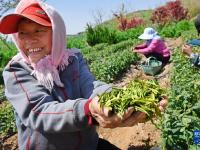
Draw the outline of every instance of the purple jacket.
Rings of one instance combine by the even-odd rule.
[[[148,42],[141,45],[135,47],[136,50],[133,51],[144,54],[156,53],[160,54],[164,57],[170,57],[170,51],[165,44],[165,42],[161,39],[152,39],[150,43],[148,43]]]

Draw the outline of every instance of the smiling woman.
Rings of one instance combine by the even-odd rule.
[[[18,27],[18,34],[19,48],[24,51],[24,52],[29,59],[31,64],[35,65],[38,61],[51,53],[52,41],[52,31],[51,27],[49,27],[43,26],[32,21],[28,19],[23,19],[19,22]]]
[[[109,112],[107,108],[101,107],[98,100],[98,96],[105,92],[112,91],[112,86],[108,84],[96,80],[90,71],[79,49],[66,49],[66,31],[64,21],[55,9],[39,0],[21,0],[16,8],[15,13],[3,17],[0,22],[0,32],[6,34],[12,34],[14,42],[19,52],[17,55],[15,55],[5,68],[3,72],[3,76],[5,85],[5,94],[7,98],[11,103],[15,111],[16,125],[17,125],[19,149],[55,150],[97,150],[108,149],[117,150],[118,148],[108,142],[102,141],[95,130],[97,125],[107,128],[113,128],[121,126],[132,126],[143,120],[145,116],[142,112],[138,111],[133,113],[133,109],[127,109],[122,118],[115,114],[109,117]],[[160,105],[161,111],[166,105]]]

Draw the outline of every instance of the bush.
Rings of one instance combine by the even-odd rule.
[[[188,13],[188,10],[183,7],[180,0],[177,0],[173,2],[169,2],[164,6],[158,7],[152,14],[152,15],[151,19],[153,23],[157,23],[162,25],[166,25],[164,24],[171,22],[176,22],[182,20],[186,18]]]
[[[10,135],[16,132],[16,128],[14,114],[11,104],[7,101],[3,102],[0,106],[0,135]]]
[[[144,20],[140,18],[137,18],[133,17],[133,18],[129,20],[130,19],[125,18],[121,17],[123,18],[117,18],[119,23],[118,27],[120,31],[121,30],[124,31],[125,30],[137,27],[144,24]]]
[[[186,20],[183,20],[177,23],[171,22],[173,23],[167,24],[164,26],[162,26],[158,27],[158,30],[161,36],[165,37],[169,37],[172,38],[181,36],[183,32],[184,33],[186,31],[190,30],[193,25],[193,24]]]
[[[90,67],[92,72],[98,80],[104,81],[110,83],[108,82],[112,82],[118,78],[123,72],[129,68],[131,64],[136,63],[137,60],[139,60],[139,57],[134,53],[128,49],[125,49],[125,50],[114,53],[107,57],[102,58],[101,60],[97,60],[92,63],[91,63]]]
[[[200,129],[200,100],[199,102],[200,96],[200,79],[199,72],[198,68],[192,67],[188,59],[181,54],[181,50],[178,48],[173,50],[173,65],[172,72],[170,77],[170,81],[171,85],[169,92],[169,103],[167,108],[165,111],[163,122],[161,127],[164,144],[165,149],[170,150],[189,150],[196,149],[200,149],[199,145],[194,143],[193,136],[194,138],[193,131]]]
[[[67,47],[70,48],[76,48],[81,49],[87,46],[89,44],[87,44],[85,35],[78,35],[76,36],[68,37],[67,40]]]
[[[15,47],[12,43],[7,43],[11,49],[7,49],[9,48],[7,46],[6,48],[2,42],[0,42],[0,61],[1,59],[0,64],[0,68],[4,68],[5,66],[13,56],[17,53],[17,49]]]
[[[91,25],[87,24],[86,34],[87,38],[87,43],[91,46],[93,46],[100,43],[106,43],[113,44],[117,43],[117,41],[116,30],[112,29],[107,28],[109,27],[99,25],[93,28]]]
[[[127,27],[127,29],[134,28],[136,27],[144,24],[144,20],[139,18],[134,18],[134,17],[128,22]]]
[[[118,31],[117,34],[117,38],[118,42],[119,42],[132,39],[138,39],[138,36],[143,33],[144,27],[142,26],[137,26],[139,27],[129,29],[124,31]]]
[[[4,101],[6,100],[5,94],[5,90],[3,86],[4,85],[0,85],[0,104]]]

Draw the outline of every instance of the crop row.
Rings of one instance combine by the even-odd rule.
[[[174,49],[173,60],[173,69],[171,74],[171,78],[170,80],[171,86],[169,94],[169,99],[170,103],[165,113],[165,117],[162,128],[163,141],[166,149],[175,150],[180,150],[187,149],[185,150],[199,149],[198,145],[194,143],[193,139],[194,137],[194,130],[200,130],[200,100],[199,102],[200,96],[200,70],[191,65],[188,58],[187,58],[180,53],[180,48]]]

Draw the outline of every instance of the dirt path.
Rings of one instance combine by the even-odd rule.
[[[148,150],[155,146],[159,144],[161,139],[160,132],[160,131],[149,121],[145,123],[141,123],[132,127],[128,127],[111,129],[106,129],[99,127],[97,130],[99,134],[100,137],[107,140],[123,150]],[[130,69],[123,75],[121,79],[114,83],[114,85],[121,87],[126,85],[131,80],[136,78],[145,79],[152,79],[155,77],[145,75],[142,71],[137,68],[136,66],[132,65]],[[172,64],[168,64],[165,68],[163,72],[156,77],[162,87],[169,87],[170,85],[169,80],[170,70],[172,66]],[[18,149],[17,146],[17,135],[15,134],[16,135],[12,136],[3,142],[3,147],[0,141],[0,149],[3,150],[14,150]],[[174,39],[168,39],[166,40],[168,47],[170,47],[172,51],[174,49],[172,48],[182,45],[182,40],[178,38],[179,39],[172,40]]]

